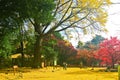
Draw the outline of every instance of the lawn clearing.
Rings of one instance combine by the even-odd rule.
[[[2,71],[0,71],[0,80],[118,80],[118,73],[116,72],[105,72],[99,70],[104,68],[96,68],[93,70],[90,69],[92,68],[82,68],[84,69],[76,68],[67,68],[67,70],[63,70],[62,67],[60,67],[54,70],[53,69],[52,67],[47,67],[49,68],[39,69],[21,69],[22,73],[21,72],[17,72],[14,76],[13,72],[8,72],[6,75],[6,72]]]

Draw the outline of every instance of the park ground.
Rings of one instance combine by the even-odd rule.
[[[116,72],[105,72],[104,69],[106,68],[94,68],[94,70],[91,70],[91,68],[81,68],[83,69],[77,68],[67,68],[67,70],[63,70],[63,68],[61,67],[56,68],[58,69],[54,69],[51,67],[47,67],[49,68],[37,69],[23,68],[19,68],[19,71],[21,72],[16,72],[14,76],[14,74],[12,70],[13,69],[8,69],[0,70],[0,80],[118,80],[118,73]]]

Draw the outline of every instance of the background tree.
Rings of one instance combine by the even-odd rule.
[[[96,35],[91,41],[91,44],[98,46],[104,39],[105,38],[100,35]]]
[[[58,64],[62,65],[64,63],[62,62],[67,62],[69,64],[74,64],[75,62],[75,57],[77,53],[76,49],[74,48],[70,42],[63,40],[58,40],[57,47],[57,51],[59,52],[58,55]]]
[[[44,37],[44,40],[42,46],[43,44],[42,53],[43,57],[44,55],[44,59],[46,63],[44,64],[48,65],[52,65],[51,66],[55,65],[54,62],[55,60],[58,61],[58,65],[62,65],[64,61],[65,62],[66,62],[70,64],[74,64],[75,59],[76,51],[70,42],[63,39],[60,33],[56,32],[55,33],[48,36]]]
[[[5,58],[7,54],[7,60],[11,54],[15,52],[16,47],[17,43],[16,42],[17,36],[19,33],[19,28],[20,30],[19,26],[22,25],[22,21],[19,17],[17,11],[18,13],[18,5],[19,1],[15,0],[17,1],[11,0],[0,0],[0,11],[1,9],[0,16],[0,37],[1,35],[0,40],[0,54]]]
[[[45,37],[44,41],[43,42],[43,49],[41,50],[43,50],[42,54],[44,57],[46,64],[45,62],[46,66],[48,65],[49,67],[51,65],[52,66],[57,65],[57,62],[58,52],[59,51],[55,50],[56,44],[57,46],[57,41],[55,36],[52,34],[50,35]],[[56,63],[53,62],[56,61]]]
[[[84,42],[80,42],[79,41],[78,46],[77,48],[82,49],[89,49],[89,50],[94,47],[94,48],[98,49],[96,48],[99,48],[100,41],[101,43],[104,39],[105,38],[100,35],[95,35],[95,37],[93,37],[93,39],[89,41],[82,43]]]
[[[99,47],[99,43],[103,41],[104,39],[102,36],[98,35],[96,35],[92,40],[88,41],[83,43],[84,42],[79,42],[78,45],[77,50],[78,48],[78,52],[76,57],[77,57],[78,64],[82,64],[84,66],[92,66],[92,67],[97,65],[98,62],[100,62],[96,59],[95,59],[94,55],[96,51],[97,51]]]
[[[106,64],[108,66],[112,66],[110,67],[114,68],[114,65],[116,62],[117,64],[120,59],[120,55],[119,57],[120,51],[120,40],[118,39],[116,38],[118,37],[111,37],[110,39],[106,39],[102,42],[100,43],[100,47],[97,53],[96,54],[96,58],[101,60],[102,61],[101,64]]]
[[[92,57],[90,51],[86,50],[88,49],[84,49],[82,50],[78,50],[77,56],[76,56],[78,60],[78,65],[80,65],[80,67],[89,66],[93,65],[92,64],[91,59]]]

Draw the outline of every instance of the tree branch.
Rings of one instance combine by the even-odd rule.
[[[72,4],[72,0],[68,8],[67,9],[59,22],[61,22],[67,13],[70,8]]]
[[[56,14],[59,8],[58,5],[60,4],[60,0],[59,0],[57,4],[57,7],[56,8],[53,16],[55,17]]]
[[[29,21],[30,21],[33,26],[34,24],[34,23],[29,17]]]
[[[77,21],[74,22],[68,26],[62,29],[55,31],[58,32],[59,32],[71,27],[71,26],[80,21],[84,19],[89,15],[90,11],[89,12],[86,16],[85,16]]]
[[[59,6],[58,8],[59,8],[70,2],[72,0],[69,0]]]

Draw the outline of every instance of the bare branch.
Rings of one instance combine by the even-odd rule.
[[[69,0],[59,6],[58,8],[59,8],[65,5],[71,1],[72,0]]]
[[[58,32],[59,32],[71,27],[71,26],[80,21],[84,19],[89,15],[90,11],[89,12],[86,16],[85,16],[77,21],[74,22],[68,26],[62,29],[55,31]]]
[[[82,27],[78,26],[75,27],[79,28],[84,29],[96,23],[95,21],[91,23],[86,26]]]
[[[34,23],[29,17],[29,21],[30,21],[33,26],[34,24]]]
[[[70,8],[72,4],[72,0],[68,8],[67,9],[59,22],[61,22],[67,13]]]
[[[62,20],[65,16],[69,9],[70,9],[72,2],[71,0],[67,1],[59,6],[60,2],[60,0],[59,0],[55,11],[53,16],[55,17],[59,8],[63,6],[71,1],[71,2],[68,8],[65,13],[61,19]],[[56,26],[55,26],[49,30],[48,33],[49,33],[58,27]],[[48,28],[49,24],[47,25],[46,25],[42,32],[43,34],[47,28]],[[61,25],[59,23],[57,24]],[[46,32],[45,36],[47,34]],[[62,21],[58,21],[60,22]],[[64,10],[64,9],[63,8],[63,10]]]
[[[57,6],[53,16],[55,16],[59,8],[58,5],[60,4],[60,0],[59,0],[57,4]]]

